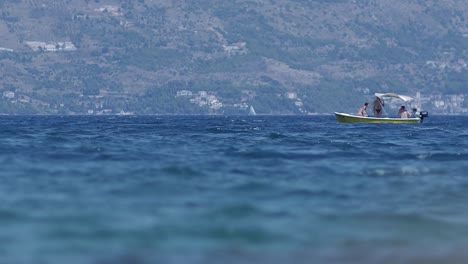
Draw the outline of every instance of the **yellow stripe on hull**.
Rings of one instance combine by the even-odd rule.
[[[365,117],[352,115],[341,113],[336,113],[335,111],[335,115],[339,123],[366,123],[387,124],[417,124],[421,122],[421,118],[408,118],[404,119],[398,118],[385,118]]]

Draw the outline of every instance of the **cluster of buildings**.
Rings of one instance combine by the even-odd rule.
[[[29,47],[34,51],[40,51],[38,50],[47,51],[73,51],[77,50],[76,46],[71,42],[67,41],[63,42],[51,42],[31,41],[27,41],[26,44]]]
[[[409,106],[422,110],[427,110],[434,114],[447,115],[451,115],[468,114],[468,103],[465,102],[465,94],[459,94],[444,95],[440,94],[433,94],[426,96],[422,96],[420,92],[418,92]],[[188,97],[191,103],[194,103],[200,106],[206,106],[215,111],[227,106],[238,108],[245,111],[249,106],[248,101],[253,100],[256,96],[254,91],[250,91],[248,90],[242,91],[242,96],[239,103],[231,104],[224,104],[214,95],[206,91],[199,91],[195,93],[188,90],[181,90],[177,92],[176,97]],[[300,113],[309,114],[309,112],[305,109],[302,101],[298,96],[296,92],[287,92],[283,95],[288,99],[293,100],[295,105]],[[390,99],[387,103],[390,109],[398,109],[401,104],[401,101],[395,102]]]
[[[11,91],[4,91],[2,94],[4,99],[10,101],[11,103],[15,103],[32,104],[37,106],[46,107],[51,107],[50,103],[30,97],[25,95],[17,95],[15,92]]]
[[[459,94],[446,95],[440,94],[432,94],[427,96],[423,96],[418,92],[411,103],[407,106],[429,111],[431,114],[446,115],[464,115],[468,114],[468,102],[465,102],[465,94]],[[185,99],[189,102],[200,107],[207,107],[211,113],[218,114],[224,112],[222,107],[233,107],[242,110],[247,110],[251,104],[250,102],[255,99],[256,95],[255,91],[246,90],[242,91],[242,95],[239,102],[231,104],[222,103],[218,97],[214,93],[207,91],[200,91],[194,92],[187,90],[180,90],[176,92],[175,97]],[[64,104],[55,105],[45,101],[22,95],[10,90],[6,90],[1,93],[1,99],[14,104],[28,104],[45,109],[49,109],[53,112],[60,108],[64,108]],[[104,105],[105,98],[101,95],[89,96],[81,100],[82,105],[88,107],[87,114],[93,115],[108,114],[116,114],[120,115],[133,114],[133,112],[120,111],[115,109],[107,108]],[[288,99],[293,100],[295,105],[300,113],[306,114],[310,114],[305,108],[302,101],[295,92],[286,92],[283,96]],[[396,102],[389,100],[385,102],[388,109],[397,109],[401,105],[401,101]]]
[[[445,95],[439,94],[435,94],[425,98],[421,98],[422,102],[430,103],[435,114],[468,114],[468,103],[465,103],[465,95],[463,94]],[[415,99],[418,100],[418,98]]]
[[[299,98],[296,92],[287,92],[285,95],[285,97],[291,100],[294,100],[294,104],[298,109],[298,111],[304,114],[308,114],[308,111],[304,109],[302,100]]]
[[[113,16],[123,16],[123,14],[120,7],[118,6],[109,5],[105,5],[95,9],[95,11],[102,13],[108,13]]]
[[[199,91],[196,93],[191,92],[193,91],[185,90],[181,90],[176,92],[176,97],[188,97],[190,102],[195,104],[201,107],[207,106],[210,110],[217,111],[223,107],[223,105],[215,95],[210,93],[206,91]]]
[[[253,100],[256,96],[256,92],[251,90],[243,90],[241,97],[240,102],[232,104],[223,104],[213,93],[206,91],[199,91],[195,93],[191,91],[187,90],[180,90],[176,92],[175,97],[184,97],[188,98],[190,102],[196,104],[201,107],[207,106],[211,110],[215,112],[219,110],[224,107],[231,107],[238,108],[241,110],[245,110],[249,108],[248,102]],[[298,96],[296,92],[288,92],[283,95],[287,98],[294,101],[294,105],[297,107],[299,112],[306,114],[308,113],[303,107],[303,102]]]
[[[463,59],[457,59],[457,60],[453,62],[443,61],[431,61],[433,60],[426,61],[426,66],[428,66],[435,69],[439,69],[443,70],[447,69],[454,70],[458,72],[468,68],[468,62]]]
[[[227,45],[222,45],[224,52],[228,54],[229,55],[242,55],[247,53],[247,46],[246,42],[238,42],[233,44]]]
[[[34,51],[45,51],[49,52],[66,51],[76,51],[77,49],[75,45],[71,42],[70,41],[56,42],[31,41],[25,41],[26,45]],[[0,52],[14,52],[14,50],[8,48],[0,47]]]
[[[0,47],[0,51],[11,52],[15,51],[12,49],[2,47]]]

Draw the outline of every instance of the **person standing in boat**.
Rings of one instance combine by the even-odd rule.
[[[384,104],[384,101],[378,97],[376,95],[376,98],[373,103],[373,108],[374,116],[377,117],[381,117]]]
[[[401,106],[399,110],[398,114],[400,118],[410,118],[411,116],[411,114],[406,110],[405,106]]]
[[[366,111],[368,106],[368,105],[367,101],[359,110],[359,111],[358,115],[366,117],[368,117],[368,115]]]

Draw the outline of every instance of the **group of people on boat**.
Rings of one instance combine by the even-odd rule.
[[[373,103],[373,111],[374,117],[381,117],[383,110],[383,108],[385,104],[383,100],[377,96],[376,97]],[[401,118],[408,118],[412,117],[410,112],[406,110],[405,105],[401,106],[398,112],[398,117]],[[358,114],[359,116],[368,117],[367,110],[369,104],[366,101],[364,104],[359,110]]]

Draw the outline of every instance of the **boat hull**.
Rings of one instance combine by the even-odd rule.
[[[421,119],[419,118],[386,118],[366,117],[353,115],[342,113],[335,112],[335,115],[339,123],[366,123],[387,124],[416,124],[421,123]]]

